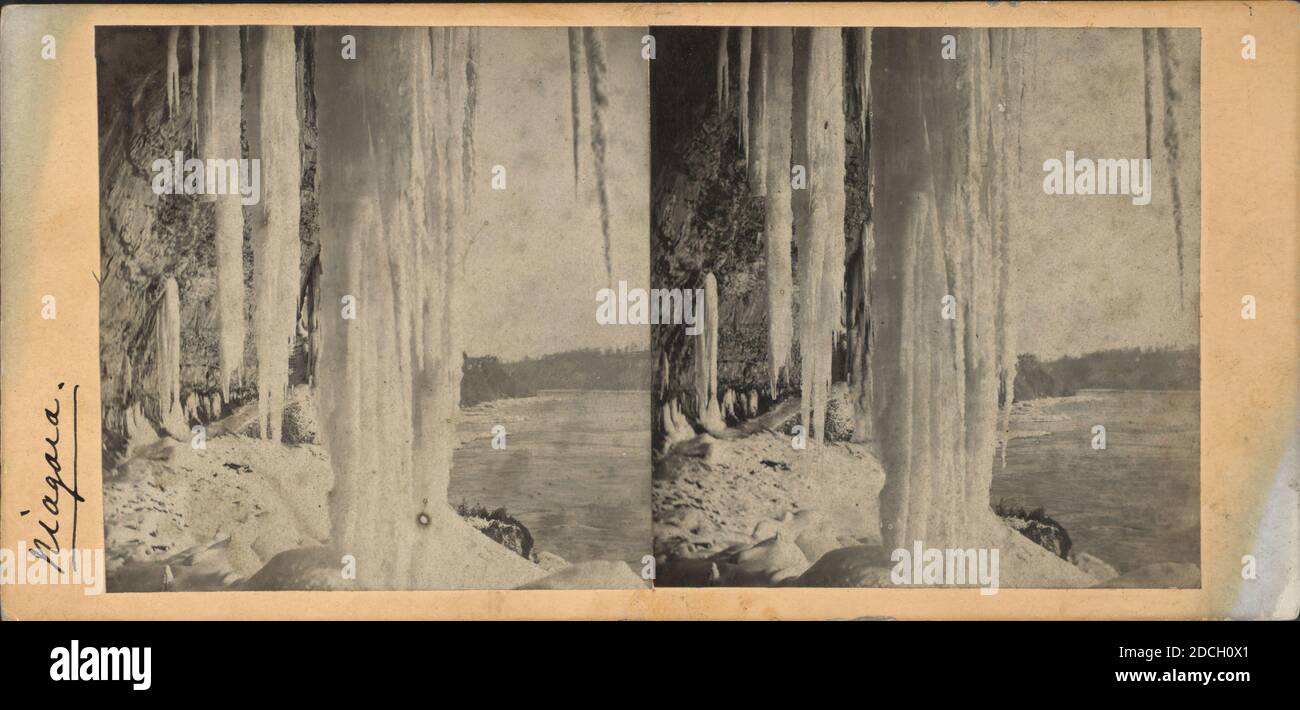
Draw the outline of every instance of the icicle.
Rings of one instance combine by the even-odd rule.
[[[165,71],[167,114],[168,118],[174,118],[178,111],[178,104],[180,92],[178,54],[179,27],[168,27],[166,37],[166,64]]]
[[[698,422],[708,431],[717,432],[726,428],[722,418],[717,395],[718,383],[717,370],[718,342],[718,295],[716,279],[712,273],[707,273],[704,278],[704,306],[701,310],[704,322],[700,333],[693,337],[695,357],[694,370]]]
[[[825,257],[820,284],[820,304],[817,312],[822,330],[818,344],[817,374],[820,379],[820,411],[824,414],[832,378],[832,361],[837,337],[843,330],[843,295],[846,241],[844,231],[845,205],[845,129],[843,111],[843,69],[844,63],[842,33],[837,28],[816,31],[816,87],[812,128],[818,132],[816,141],[809,140],[814,150],[810,162],[816,166],[817,181],[810,181],[813,203],[812,218],[813,230],[809,237],[825,241]],[[822,416],[814,419],[823,440],[826,434]]]
[[[858,272],[854,285],[856,291],[853,300],[858,319],[855,324],[852,369],[853,406],[854,412],[854,442],[867,442],[873,439],[871,409],[874,380],[872,371],[869,365],[869,355],[871,348],[871,335],[869,302],[867,298],[871,285],[872,247],[875,236],[869,220],[862,227],[861,249],[855,266]],[[870,199],[870,187],[868,193]]]
[[[851,381],[854,416],[854,442],[868,442],[875,439],[871,411],[873,397],[874,375],[869,365],[869,354],[872,347],[871,311],[869,297],[873,264],[873,243],[876,236],[871,218],[863,224],[858,258],[854,266],[856,270],[855,278],[848,279],[854,288],[845,309],[851,309],[854,317],[854,329],[850,348],[852,373]],[[858,99],[858,124],[861,158],[870,164],[870,120],[871,28],[855,29],[856,72]],[[867,180],[867,206],[869,213],[874,200],[874,186],[871,173],[868,169]]]
[[[1014,384],[1018,364],[1015,326],[1009,312],[1009,294],[1014,293],[1011,213],[1007,189],[1000,189],[1000,218],[998,222],[1001,229],[998,264],[999,273],[998,308],[996,329],[999,339],[999,368],[1001,376],[1000,388],[1004,394],[999,419],[1001,436],[1000,465],[1005,470],[1007,449],[1010,439],[1010,417],[1014,399]],[[1025,114],[1024,91],[1027,82],[1024,74],[1026,66],[1036,66],[1037,56],[1031,55],[1026,58],[1029,35],[1022,31],[1005,31],[1007,47],[1003,57],[1020,57],[1020,61],[1008,64],[1001,77],[1004,95],[1016,97],[1006,107],[1008,120],[1013,117],[1016,122],[1014,130],[1004,122],[1001,126],[1000,142],[1003,147],[1002,155],[1012,155],[1009,161],[1003,161],[1000,166],[1004,176],[1011,174],[1009,185],[1011,194],[1022,194],[1022,171],[1010,167],[1021,164],[1022,156],[1021,140],[1023,120]],[[1013,132],[1015,137],[1014,150],[1009,146]],[[980,491],[973,491],[973,495],[978,496]]]
[[[603,41],[595,28],[582,28],[590,90],[591,126],[591,141],[597,186],[606,270],[609,281],[613,282],[610,248],[610,211],[605,166],[606,142],[604,114],[608,104],[606,84],[606,64]]]
[[[230,402],[230,385],[236,370],[242,366],[246,331],[244,297],[243,242],[243,215],[238,193],[215,196],[215,236],[217,260],[217,290],[219,337],[219,357],[223,402]],[[225,160],[240,158],[241,55],[239,27],[216,27],[211,29],[208,53],[210,57],[210,98],[206,133],[209,137],[204,146],[206,157]]]
[[[581,36],[582,30],[578,28],[568,28],[568,35],[571,123],[574,190],[577,191],[579,175],[579,133],[580,125],[579,102],[579,76],[582,53]]]
[[[300,255],[300,162],[297,114],[296,61],[293,28],[285,26],[256,28],[249,68],[258,76],[250,82],[258,94],[255,102],[258,150],[262,168],[262,190],[261,211],[252,231],[255,306],[253,316],[254,340],[257,364],[259,426],[264,439],[279,440],[284,403],[288,385],[289,359],[296,330],[296,306],[299,293]]]
[[[1180,150],[1176,109],[1181,98],[1176,88],[1175,73],[1178,67],[1172,55],[1168,29],[1142,29],[1144,118],[1146,157],[1152,159],[1153,165],[1160,159],[1164,164],[1164,173],[1168,174],[1175,241],[1176,264],[1178,272],[1180,309],[1185,307],[1185,290],[1184,255],[1185,239],[1181,201],[1181,186],[1178,173]],[[1152,152],[1157,120],[1160,124],[1163,155],[1158,159]],[[1157,109],[1157,99],[1163,105],[1163,111]],[[1161,171],[1153,168],[1152,175]]]
[[[155,322],[155,366],[156,394],[158,399],[160,428],[169,436],[183,440],[187,439],[189,432],[180,398],[181,383],[180,376],[180,314],[178,285],[174,278],[168,277],[164,283],[163,294],[158,304]]]
[[[870,103],[871,44],[872,28],[860,28],[858,48],[859,54],[859,81],[858,92],[862,104],[859,114],[859,129],[860,139],[865,146],[868,135],[868,119]]]
[[[1158,78],[1154,54],[1156,50],[1155,29],[1141,29],[1141,36],[1143,63],[1143,86],[1145,141],[1145,157],[1152,158],[1152,141],[1154,110],[1153,102],[1154,96],[1154,85]]]
[[[843,48],[839,29],[829,28],[796,29],[794,86],[793,133],[798,147],[801,136],[807,174],[807,189],[794,191],[794,220],[799,249],[798,267],[800,303],[801,410],[803,421],[815,440],[825,440],[824,417],[830,382],[834,339],[840,327],[844,260],[844,147],[842,95]]]
[[[748,27],[741,27],[740,32],[739,63],[739,104],[737,113],[739,124],[739,143],[743,155],[748,162],[749,154],[750,70],[752,43],[752,29]]]
[[[464,70],[466,88],[464,122],[462,130],[463,139],[462,156],[462,180],[464,196],[464,211],[469,212],[475,183],[474,172],[474,130],[476,118],[478,95],[478,73],[479,29],[475,27],[467,29],[467,54]]]
[[[728,40],[729,28],[725,27],[720,29],[716,68],[716,75],[717,97],[719,112],[725,112],[729,106],[729,59]]]
[[[451,266],[457,259],[456,247],[461,221],[457,212],[457,192],[463,187],[457,183],[455,156],[456,137],[462,134],[464,126],[458,125],[456,107],[463,103],[464,85],[459,81],[463,47],[458,42],[465,30],[445,27],[442,32],[440,79],[444,108],[440,130],[444,137],[439,193],[441,198],[440,209],[443,216],[444,250],[443,257],[447,265],[447,279],[442,294],[445,313],[454,314],[457,273]],[[445,374],[445,386],[439,391],[456,396],[450,403],[439,402],[438,407],[450,407],[453,411],[458,404],[462,369],[461,364],[463,355],[459,348],[454,318],[444,316],[438,338],[442,345],[442,357],[445,362],[454,363]],[[450,458],[445,464],[449,471]]]
[[[214,49],[215,28],[201,28],[201,45],[205,51],[200,54],[199,82],[200,88],[197,92],[199,114],[196,121],[199,138],[197,151],[203,158],[213,154],[214,148],[213,126],[214,118],[215,95],[217,90],[216,78],[217,72],[213,69],[217,58]]]
[[[1175,75],[1176,65],[1170,45],[1170,32],[1166,27],[1155,30],[1160,57],[1160,71],[1164,103],[1163,140],[1167,165],[1165,172],[1169,175],[1171,207],[1175,234],[1177,267],[1179,280],[1179,309],[1185,306],[1184,232],[1179,175],[1180,159],[1180,149],[1176,109],[1181,97],[1176,87]]]
[[[762,196],[766,194],[767,145],[768,61],[768,51],[765,44],[769,29],[755,29],[754,34],[754,45],[751,57],[753,68],[750,72],[748,110],[749,119],[747,149],[747,173],[751,194]]]
[[[191,127],[191,137],[194,149],[198,150],[199,130],[199,102],[200,46],[200,29],[197,25],[190,30],[191,66],[190,83],[191,97],[190,113]]]
[[[793,292],[791,255],[792,225],[790,177],[791,163],[791,138],[790,115],[784,108],[791,105],[792,31],[783,27],[764,30],[768,71],[771,83],[768,96],[772,110],[767,113],[768,121],[765,177],[767,182],[764,225],[766,260],[766,295],[767,301],[769,381],[771,396],[777,397],[777,384],[789,362],[793,340],[792,302]]]

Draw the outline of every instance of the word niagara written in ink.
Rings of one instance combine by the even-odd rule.
[[[61,443],[60,422],[61,406],[58,397],[54,398],[52,406],[44,409],[44,418],[52,430],[52,434],[44,439],[46,451],[43,456],[46,469],[44,482],[48,490],[42,497],[41,504],[44,514],[38,512],[37,523],[42,533],[34,537],[30,551],[33,557],[44,560],[60,574],[64,572],[52,556],[58,556],[62,549],[60,540],[61,522],[67,520],[67,502],[71,501],[71,546],[76,547],[76,512],[78,504],[84,502],[84,498],[79,494],[76,479],[75,433],[76,419],[76,396],[79,385],[73,387],[73,443],[72,482],[70,486],[65,477],[65,461],[61,461],[59,448]],[[28,516],[32,509],[20,510],[21,517]],[[57,388],[62,392],[66,383],[58,383]]]

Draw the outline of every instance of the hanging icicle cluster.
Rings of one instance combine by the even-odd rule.
[[[801,418],[812,440],[825,440],[825,413],[831,378],[831,365],[835,338],[840,329],[844,275],[844,197],[845,155],[843,112],[843,45],[839,28],[795,29],[792,122],[795,162],[806,168],[807,188],[794,191],[793,218],[798,247],[799,339],[801,362]]]
[[[757,132],[766,135],[767,145],[764,151],[766,191],[764,222],[769,370],[770,391],[773,398],[777,397],[777,385],[789,363],[793,341],[793,291],[791,245],[793,234],[791,203],[791,133],[790,112],[784,109],[792,102],[792,31],[783,27],[762,30],[765,73],[768,79],[765,95],[771,109],[763,111],[766,125]]]
[[[750,76],[752,48],[752,28],[744,27],[739,29],[739,103],[737,113],[739,125],[739,144],[742,152],[747,162],[749,155],[749,125],[751,104],[750,93]]]
[[[462,132],[462,160],[463,208],[467,213],[470,209],[476,182],[474,163],[475,148],[474,141],[474,127],[476,121],[478,94],[479,28],[468,28],[466,59],[464,66],[465,82],[465,109]]]
[[[191,65],[190,80],[190,88],[191,92],[190,100],[191,136],[193,147],[198,150],[199,130],[199,118],[200,72],[200,50],[201,44],[199,27],[193,26],[190,32]]]
[[[1142,29],[1142,40],[1144,75],[1144,115],[1146,134],[1146,156],[1152,159],[1153,173],[1162,172],[1168,176],[1179,286],[1179,306],[1185,308],[1186,277],[1184,265],[1185,253],[1185,230],[1183,222],[1181,186],[1179,172],[1181,168],[1179,130],[1177,116],[1182,97],[1177,89],[1179,66],[1173,55],[1169,29]],[[1154,155],[1152,150],[1153,136],[1158,121],[1161,132],[1162,154]],[[1157,111],[1158,106],[1164,110]]]
[[[871,171],[890,180],[873,180],[879,199],[873,201],[875,233],[891,236],[871,244],[869,289],[872,341],[868,364],[878,381],[892,385],[873,389],[872,421],[887,482],[881,494],[882,537],[885,548],[910,545],[918,539],[931,546],[962,546],[974,529],[990,518],[988,497],[998,426],[998,393],[1014,375],[1014,339],[1006,321],[1006,286],[1010,274],[1008,184],[1015,159],[1016,129],[1021,112],[1018,70],[1023,30],[968,30],[957,38],[969,60],[957,66],[932,60],[933,36],[912,31],[876,30],[872,49],[891,70],[874,76],[873,101],[890,111],[891,121],[872,123]],[[942,300],[951,295],[958,303],[955,320],[942,317]]]
[[[729,51],[728,46],[729,28],[724,27],[719,30],[719,42],[717,52],[716,72],[717,100],[719,112],[725,112],[729,106],[730,101],[729,88]]]
[[[246,122],[251,153],[261,160],[263,191],[261,203],[249,211],[254,215],[251,235],[254,267],[254,302],[253,325],[257,370],[259,427],[264,438],[275,440],[280,436],[284,404],[288,386],[289,359],[296,330],[296,307],[300,283],[300,206],[299,185],[301,173],[297,104],[295,43],[292,27],[251,28]]]
[[[230,402],[230,386],[236,371],[242,366],[246,333],[243,256],[243,212],[238,194],[214,195],[215,242],[217,258],[217,285],[219,360],[223,401]],[[241,154],[241,84],[242,63],[239,27],[220,26],[208,29],[204,63],[208,81],[204,84],[208,89],[200,104],[204,109],[200,117],[205,157],[223,159],[238,158]]]
[[[747,175],[751,194],[761,196],[766,194],[768,98],[769,71],[768,66],[769,52],[766,45],[771,30],[760,28],[753,30],[753,49],[751,53],[748,87],[748,120],[746,146],[746,159]]]
[[[437,537],[453,515],[446,505],[462,361],[454,327],[458,214],[463,205],[469,126],[464,106],[470,92],[467,67],[472,45],[465,29],[349,29],[369,53],[354,64],[326,51],[317,55],[321,231],[320,276],[322,347],[318,369],[322,429],[336,479],[330,502],[333,545],[357,555],[359,576],[369,588],[420,588],[446,569],[428,559],[448,560],[449,541]],[[356,319],[341,319],[335,309],[349,295],[356,304]],[[329,30],[321,44],[338,44],[342,31]],[[369,441],[379,431],[386,445]],[[385,140],[372,143],[370,135],[383,135]]]
[[[603,39],[597,28],[568,29],[570,81],[570,100],[575,192],[578,184],[579,168],[579,67],[584,54],[588,80],[591,128],[590,137],[602,234],[603,253],[608,281],[613,282],[610,225],[610,208],[606,169],[606,154],[608,139],[606,134],[605,115],[608,109],[607,66]]]
[[[178,114],[180,91],[180,85],[178,55],[179,27],[171,27],[167,29],[166,40],[166,47],[165,70],[167,117],[173,118]]]
[[[583,36],[590,90],[591,118],[591,142],[597,189],[607,278],[612,282],[612,266],[610,250],[610,211],[605,163],[607,141],[604,122],[604,117],[608,104],[606,77],[607,71],[603,41],[597,28],[583,28]]]
[[[582,59],[582,30],[578,28],[569,28],[567,32],[570,87],[570,95],[573,171],[574,186],[575,194],[578,188],[579,169],[580,131],[579,102],[580,86],[580,70]]]

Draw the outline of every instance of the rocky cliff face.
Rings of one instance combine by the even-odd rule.
[[[153,346],[157,311],[167,277],[176,279],[180,304],[180,399],[190,424],[212,421],[255,395],[256,368],[251,342],[245,341],[243,364],[227,402],[220,395],[217,307],[214,203],[196,195],[154,194],[152,162],[181,152],[185,158],[197,157],[194,137],[197,118],[192,108],[191,53],[186,45],[178,53],[180,80],[178,108],[169,115],[165,74],[166,36],[165,28],[132,28],[100,33],[97,71],[100,133],[100,350],[105,464],[112,467],[126,451],[129,413],[134,409],[155,427],[160,423]],[[311,88],[311,33],[298,32],[299,123],[303,126],[300,239],[302,243],[302,275],[318,253],[316,233],[315,161],[315,109]],[[244,269],[245,291],[252,288],[253,259],[245,228]],[[304,381],[302,357],[290,382]],[[245,298],[245,319],[251,325],[253,299]],[[181,45],[190,41],[191,33],[181,33]],[[243,140],[242,157],[247,157],[247,141]]]
[[[660,52],[651,69],[652,115],[652,285],[657,288],[694,288],[702,286],[705,273],[715,274],[719,293],[718,384],[720,397],[727,390],[760,391],[763,411],[773,401],[800,392],[800,346],[794,337],[785,376],[773,398],[770,388],[766,299],[768,259],[763,236],[766,210],[764,191],[752,181],[739,118],[748,108],[733,100],[720,105],[713,76],[699,75],[698,67],[713,65],[720,37],[716,28],[680,28],[657,36]],[[653,378],[658,403],[674,401],[694,415],[692,344],[681,327],[653,326],[652,337],[657,369]],[[867,196],[866,132],[844,131],[845,262],[852,265],[861,259],[861,234],[870,214]],[[842,106],[846,125],[858,126],[864,112],[860,62],[843,62],[845,91]],[[723,75],[732,97],[741,96],[740,34],[728,34],[729,61]],[[833,380],[842,381],[847,373],[843,338],[833,357]],[[662,438],[664,423],[661,408],[654,409],[656,439]],[[849,51],[856,52],[862,39],[847,29]],[[792,299],[792,319],[800,319],[799,296]],[[790,264],[798,265],[798,255],[792,244]],[[848,309],[861,308],[860,303],[850,303]]]

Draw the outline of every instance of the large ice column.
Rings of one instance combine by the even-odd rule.
[[[824,440],[826,402],[829,391],[834,340],[840,328],[844,274],[844,190],[843,45],[839,28],[814,28],[795,30],[794,104],[791,111],[797,163],[802,152],[807,183],[805,190],[795,190],[792,201],[798,249],[799,327],[801,366],[801,417],[813,440]]]
[[[789,28],[770,28],[762,31],[767,77],[767,97],[770,109],[765,112],[767,126],[764,131],[767,142],[764,157],[767,163],[764,176],[767,183],[764,222],[764,238],[766,257],[766,296],[767,302],[769,383],[771,395],[776,396],[778,383],[789,363],[793,341],[792,303],[794,294],[791,251],[793,234],[791,204],[791,116],[786,107],[791,106],[792,32]]]
[[[881,495],[881,533],[886,548],[909,546],[919,540],[932,547],[964,546],[981,524],[990,518],[988,495],[998,423],[998,385],[1014,349],[1005,318],[1004,282],[1009,258],[1005,183],[1014,154],[1011,128],[1019,118],[1018,82],[1012,77],[1021,31],[979,30],[956,31],[964,62],[935,61],[939,36],[929,31],[876,29],[873,41],[877,70],[872,77],[872,153],[874,229],[869,280],[873,426],[887,480]],[[955,319],[944,318],[945,298],[955,298]]]
[[[250,130],[250,152],[261,162],[261,203],[253,208],[254,313],[253,323],[257,370],[259,427],[264,438],[275,440],[280,436],[285,396],[288,388],[289,360],[296,331],[296,309],[300,283],[300,185],[301,175],[297,105],[295,42],[292,28],[280,26],[250,29],[250,88],[256,95],[248,110],[257,114],[247,120]]]
[[[353,34],[362,50],[355,60],[342,60],[337,52],[317,52],[321,263],[319,320],[323,338],[317,375],[322,434],[335,478],[330,498],[331,548],[357,558],[357,586],[376,590],[513,586],[537,574],[536,567],[463,524],[447,504],[462,358],[452,325],[455,302],[456,208],[464,204],[461,190],[467,33],[461,29],[321,29],[321,46],[339,46],[343,33]]]
[[[242,365],[246,332],[244,296],[243,233],[244,220],[239,194],[215,195],[215,236],[217,260],[217,286],[219,353],[223,401],[230,402],[229,388],[236,371]],[[239,159],[241,155],[241,52],[239,27],[211,27],[207,32],[208,95],[205,100],[202,149],[205,158],[219,160]]]
[[[317,52],[321,262],[320,313],[322,344],[317,373],[322,433],[336,481],[329,500],[332,544],[358,560],[358,579],[367,587],[399,586],[409,576],[411,552],[423,509],[415,491],[417,475],[446,479],[443,460],[422,461],[418,473],[413,454],[418,447],[451,445],[440,422],[451,418],[448,361],[440,346],[442,320],[446,314],[437,291],[447,272],[439,208],[430,199],[440,172],[434,140],[430,38],[424,30],[351,29],[363,50],[355,60],[344,60],[335,52]],[[339,46],[343,30],[324,30],[320,46]],[[417,398],[433,406],[416,407]],[[429,500],[431,509],[444,501]],[[370,135],[385,137],[372,143]]]

